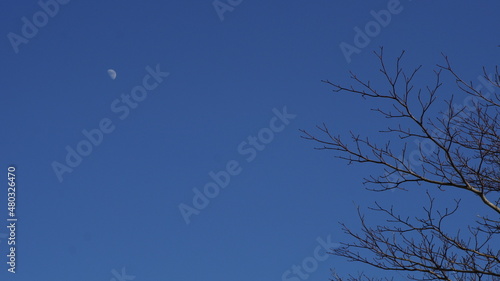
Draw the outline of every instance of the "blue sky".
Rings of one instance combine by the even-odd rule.
[[[335,133],[346,134],[350,129],[375,138],[377,130],[386,127],[385,121],[368,110],[374,105],[355,96],[333,94],[322,78],[348,84],[348,71],[352,70],[367,77],[375,77],[378,66],[372,51],[383,45],[388,58],[393,58],[403,50],[407,51],[405,66],[423,65],[421,81],[430,81],[435,63],[442,63],[441,52],[446,53],[460,72],[471,80],[477,79],[483,65],[492,66],[498,54],[498,1],[482,1],[480,5],[465,1],[238,1],[221,0],[218,5],[234,5],[220,16],[211,1],[131,1],[127,0],[93,1],[56,1],[58,9],[32,37],[11,43],[13,36],[23,37],[23,17],[33,23],[33,16],[43,10],[37,1],[4,2],[1,7],[0,74],[2,137],[0,141],[2,170],[12,164],[17,167],[17,271],[15,275],[7,272],[7,241],[0,238],[0,279],[5,280],[119,280],[113,275],[123,269],[136,280],[282,280],[282,274],[314,255],[320,239],[340,242],[346,239],[339,226],[339,220],[357,227],[356,205],[368,206],[375,200],[395,204],[422,197],[423,193],[401,192],[374,194],[363,189],[362,177],[381,172],[377,167],[348,165],[330,153],[313,151],[314,144],[301,139],[299,129],[313,130],[315,125],[325,121]],[[179,211],[179,204],[193,205],[193,188],[200,190],[212,180],[208,173],[224,170],[229,162],[238,164],[240,169],[199,214],[191,216],[188,225]],[[73,149],[86,138],[81,131],[97,129],[105,118],[113,128],[71,172],[62,174],[62,183],[52,168],[54,161],[66,165],[67,145]],[[339,46],[343,42],[355,46],[355,27],[363,28],[374,19],[371,11],[387,10],[389,4],[396,9],[389,22],[347,61]],[[282,128],[249,162],[237,147],[263,130],[269,134],[270,122],[284,109],[295,118],[273,123]],[[150,78],[147,85],[155,84],[122,121],[111,105],[126,106],[121,95],[128,95],[152,73],[147,67],[169,73],[168,77]],[[332,256],[317,265],[306,280],[329,280],[329,268],[337,268],[340,273],[352,273],[364,268]],[[7,218],[6,192],[2,192],[0,217]],[[113,81],[106,72],[109,67],[117,71],[117,78]],[[366,272],[383,276],[383,272],[365,268]],[[402,210],[419,208],[402,203]]]

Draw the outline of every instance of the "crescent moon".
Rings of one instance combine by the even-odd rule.
[[[108,69],[107,72],[111,79],[114,80],[115,80],[117,75],[115,70],[111,69]]]

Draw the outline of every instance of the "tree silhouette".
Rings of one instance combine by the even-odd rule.
[[[385,117],[400,122],[394,127],[389,127],[379,134],[395,134],[397,142],[376,143],[368,138],[352,133],[348,142],[341,136],[334,135],[325,124],[317,127],[317,135],[301,129],[302,137],[318,144],[317,150],[333,150],[337,157],[352,163],[369,163],[383,167],[385,172],[379,176],[368,176],[365,180],[373,191],[386,191],[396,189],[408,189],[420,185],[424,185],[446,191],[457,189],[463,190],[461,196],[475,197],[480,215],[466,228],[453,229],[447,221],[456,219],[462,198],[457,199],[454,205],[443,209],[442,204],[437,204],[436,198],[427,191],[428,202],[423,208],[425,214],[413,218],[408,214],[400,215],[391,207],[385,207],[378,203],[370,209],[386,216],[386,225],[369,225],[362,212],[358,210],[361,226],[361,231],[355,231],[341,223],[343,230],[353,241],[342,243],[342,247],[331,250],[330,254],[385,270],[403,273],[411,280],[500,280],[500,204],[500,126],[498,117],[500,112],[500,95],[494,92],[500,88],[500,77],[497,66],[490,75],[483,66],[481,78],[483,84],[467,82],[460,77],[451,65],[449,59],[443,54],[444,65],[437,65],[432,85],[419,88],[414,86],[414,81],[421,68],[420,66],[408,72],[402,68],[403,51],[395,60],[395,69],[393,74],[387,69],[382,47],[375,53],[380,63],[380,73],[388,87],[381,90],[368,80],[363,80],[350,71],[353,84],[347,86],[328,81],[322,81],[333,87],[334,92],[348,93],[381,101],[384,106],[372,109]],[[451,75],[458,90],[466,95],[464,103],[457,106],[454,102],[454,96],[444,100],[447,110],[438,114],[433,109],[443,88],[442,75]],[[333,274],[333,280],[381,280],[362,274],[343,277]],[[417,151],[419,158],[418,165],[409,159],[409,153]],[[418,148],[410,152],[408,143],[418,142]]]

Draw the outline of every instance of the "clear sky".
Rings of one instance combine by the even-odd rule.
[[[446,53],[463,76],[475,81],[483,65],[492,66],[499,54],[498,1],[409,1],[253,1],[245,0],[193,1],[126,0],[41,2],[24,1],[3,1],[0,11],[1,126],[0,153],[3,185],[0,200],[0,280],[109,281],[144,280],[243,280],[329,280],[331,267],[342,273],[353,273],[364,268],[332,256],[326,259],[320,241],[340,242],[346,239],[338,224],[339,220],[357,228],[356,205],[367,206],[378,200],[389,204],[405,202],[411,193],[399,192],[375,194],[364,189],[361,177],[381,173],[376,167],[351,165],[334,158],[332,153],[314,151],[314,143],[301,139],[299,129],[312,130],[323,121],[336,133],[344,134],[351,130],[376,138],[376,131],[387,126],[369,110],[371,103],[354,96],[333,94],[322,78],[347,84],[349,69],[374,78],[379,67],[372,51],[383,45],[389,59],[406,50],[405,66],[413,67],[423,63],[422,80],[427,82],[436,63],[442,63],[441,52]],[[7,273],[7,166],[16,165],[17,185],[16,274]],[[355,42],[356,28],[363,29],[381,15],[367,42]],[[205,185],[213,198],[199,199],[192,210],[196,190],[203,192]],[[292,272],[294,265],[305,266],[311,271],[301,276]],[[346,55],[340,47],[343,41],[358,52]],[[401,208],[418,208],[418,195],[412,195],[414,204],[400,204]],[[216,186],[209,172],[217,173],[224,188]],[[108,68],[117,72],[115,81],[108,76]],[[384,275],[367,267],[366,272]],[[182,216],[180,206],[190,212]]]

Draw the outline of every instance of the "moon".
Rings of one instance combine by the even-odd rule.
[[[116,71],[112,69],[108,69],[107,72],[111,79],[114,80],[115,80],[117,75]]]

